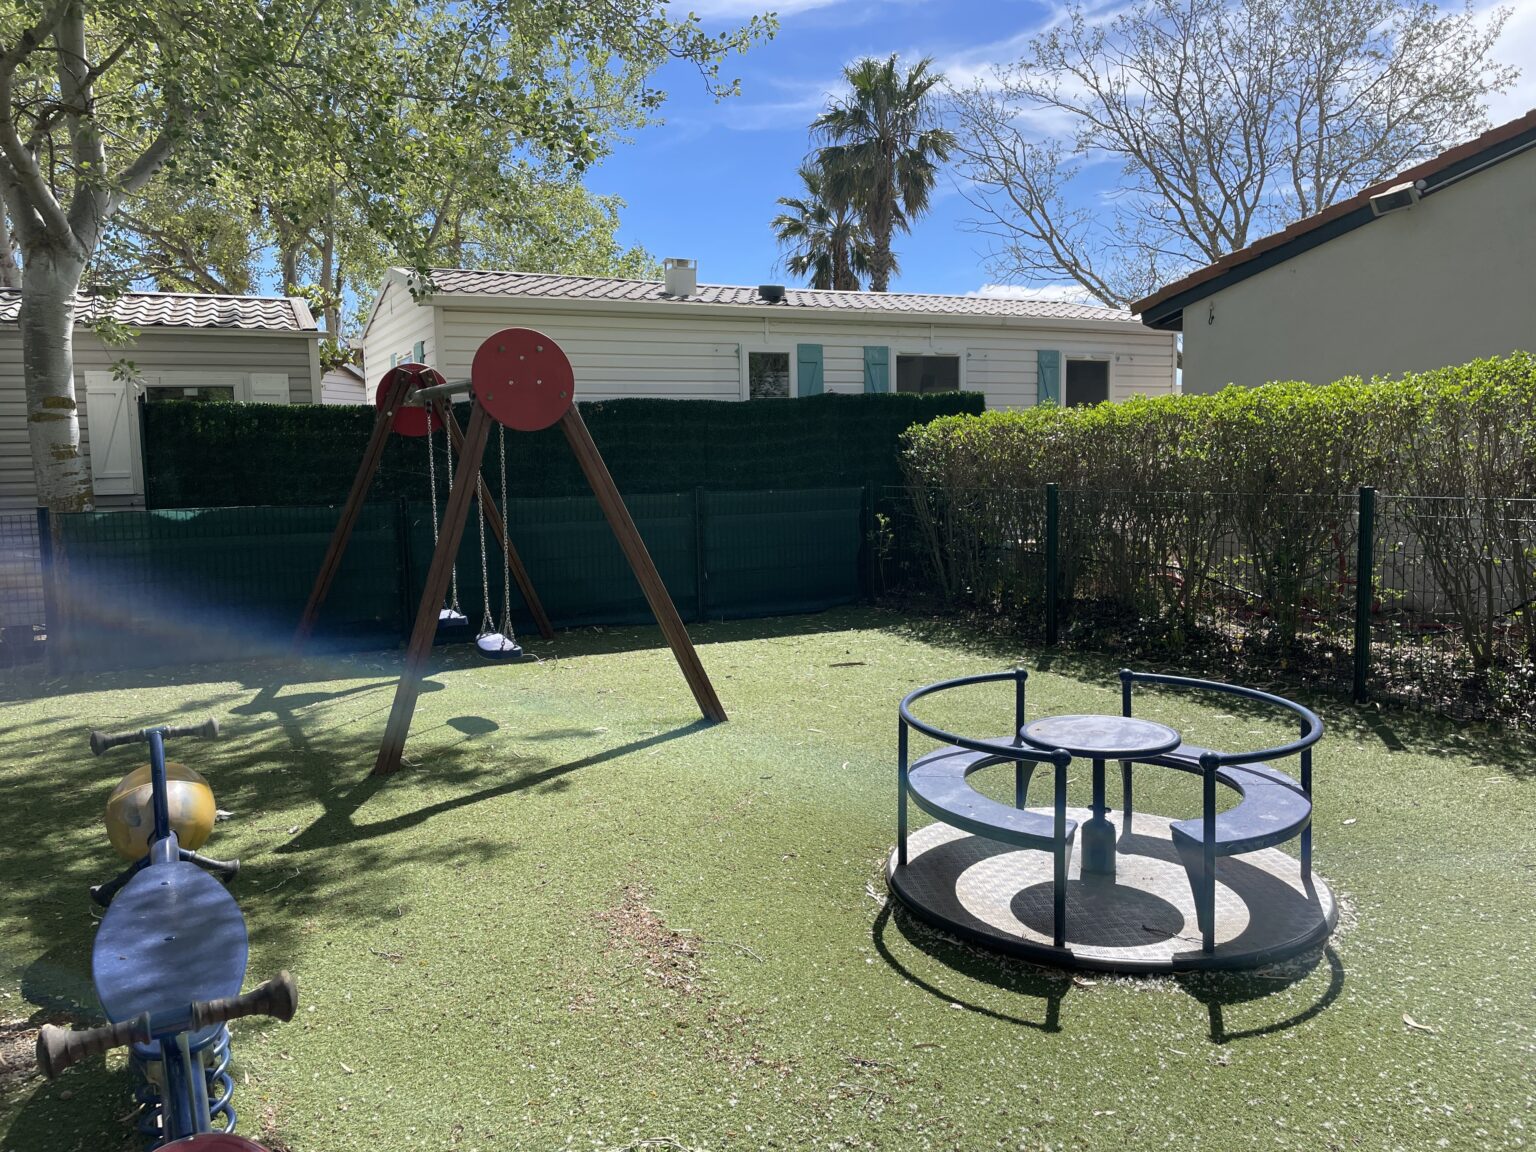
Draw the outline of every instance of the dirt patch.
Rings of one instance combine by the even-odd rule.
[[[648,980],[661,987],[685,996],[691,996],[699,990],[701,977],[699,969],[699,941],[669,928],[659,913],[648,905],[646,892],[639,885],[627,885],[619,905],[595,915],[595,919],[607,931],[609,952],[622,950],[635,958],[629,967],[640,967]]]
[[[36,1074],[35,1047],[39,1026],[25,1021],[0,1021],[0,1092],[7,1092],[20,1087]]]

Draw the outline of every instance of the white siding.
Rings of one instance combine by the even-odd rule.
[[[391,357],[397,362],[409,362],[417,342],[423,345],[423,362],[442,370],[434,325],[434,308],[416,303],[404,282],[391,275],[370,317],[363,339],[363,365],[366,395],[371,397],[384,373],[392,366]]]
[[[515,301],[489,301],[472,305],[450,302],[436,306],[442,318],[443,345],[439,359],[430,362],[451,379],[468,376],[475,349],[491,334],[504,327],[523,326],[543,331],[560,344],[572,361],[581,398],[595,400],[635,396],[740,399],[740,348],[779,348],[792,353],[798,343],[817,343],[823,347],[825,391],[855,393],[864,391],[863,346],[888,345],[896,353],[952,353],[964,359],[962,386],[986,393],[989,407],[1029,406],[1036,398],[1036,351],[1055,348],[1067,356],[1093,354],[1111,357],[1113,398],[1174,391],[1174,337],[1126,322],[1123,331],[1092,332],[1031,325],[941,324],[873,318],[760,317],[694,313],[675,317],[607,312],[573,303],[568,311],[518,310]]]
[[[334,370],[324,375],[321,382],[321,404],[361,404],[366,402],[365,389],[361,381],[346,371]]]
[[[85,372],[110,372],[115,361],[128,360],[147,378],[173,373],[190,380],[201,374],[246,377],[253,373],[286,374],[290,403],[312,402],[318,382],[312,380],[311,349],[314,337],[240,330],[170,329],[144,329],[130,346],[107,348],[90,332],[76,329],[74,341],[75,370],[83,452],[89,460],[89,413],[86,398]],[[27,436],[26,411],[19,330],[14,324],[0,326],[0,509],[34,508],[36,495]],[[106,496],[97,501],[102,507],[143,502],[140,498]]]

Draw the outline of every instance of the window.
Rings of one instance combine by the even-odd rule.
[[[206,403],[233,403],[235,399],[235,390],[233,386],[191,387],[152,386],[146,388],[144,393],[146,402],[158,402],[168,400],[185,400]]]
[[[791,381],[790,353],[786,351],[748,351],[747,356],[747,399],[788,398],[792,396]]]
[[[897,354],[897,392],[923,394],[958,391],[960,387],[960,360],[958,355],[937,355]]]
[[[1064,406],[1085,406],[1107,401],[1109,397],[1110,365],[1108,359],[1068,359],[1066,367]]]

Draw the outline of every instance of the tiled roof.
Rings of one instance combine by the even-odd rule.
[[[212,328],[306,332],[317,331],[317,325],[306,303],[298,298],[282,297],[226,296],[184,293],[125,293],[110,301],[110,314],[116,321],[138,328],[169,327]],[[0,323],[15,323],[19,314],[21,294],[18,290],[0,289]],[[109,305],[105,298],[82,296],[77,311],[77,323],[87,323],[99,318]]]
[[[1507,150],[1489,159],[1491,163],[1512,155],[1528,142],[1521,138],[1536,132],[1536,109],[1519,118],[1496,127],[1425,162],[1371,186],[1352,196],[1290,225],[1282,231],[1263,238],[1162,288],[1130,306],[1136,313],[1145,315],[1170,300],[1238,268],[1264,254],[1301,238],[1353,212],[1368,208],[1371,197],[1401,184],[1431,179],[1492,149],[1508,146]]]
[[[465,269],[433,269],[431,276],[436,293],[642,303],[663,303],[681,307],[700,305],[768,306],[754,287],[699,284],[696,294],[680,299],[666,295],[662,282]],[[782,303],[772,307],[792,310],[990,318],[1017,317],[1042,319],[1134,322],[1132,314],[1104,307],[1056,301],[968,296],[832,291],[788,288]]]

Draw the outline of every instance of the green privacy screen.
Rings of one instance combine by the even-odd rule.
[[[186,662],[267,655],[284,650],[302,610],[340,510],[260,507],[73,514],[59,517],[60,543],[51,577],[56,614],[49,631],[71,665]],[[631,496],[627,505],[681,614],[689,621],[813,611],[861,599],[865,491],[848,488]],[[508,517],[512,538],[555,626],[638,624],[653,620],[642,594],[593,498],[513,499]],[[316,631],[316,645],[337,651],[396,644],[409,632],[434,546],[429,504],[394,501],[366,505]],[[500,616],[503,571],[494,535],[486,532],[488,590],[483,582],[478,521],[472,515],[458,555],[457,578],[459,604],[476,631],[488,591],[493,619]],[[533,627],[514,585],[512,591],[513,623],[526,635]]]
[[[899,437],[908,428],[946,415],[983,412],[985,398],[977,392],[919,396],[902,394],[823,395],[797,400],[718,401],[637,399],[582,403],[579,408],[618,486],[625,495],[708,491],[890,486],[902,484]],[[147,501],[149,508],[273,505],[322,505],[344,501],[365,449],[374,420],[373,409],[359,406],[199,404],[175,401],[146,405],[143,412]],[[551,428],[540,433],[507,433],[509,490],[514,497],[585,497],[590,491],[560,431]],[[392,436],[370,495],[375,500],[428,500],[426,441]],[[492,433],[483,471],[494,492],[500,492],[497,437]],[[439,436],[438,481],[447,475]]]

